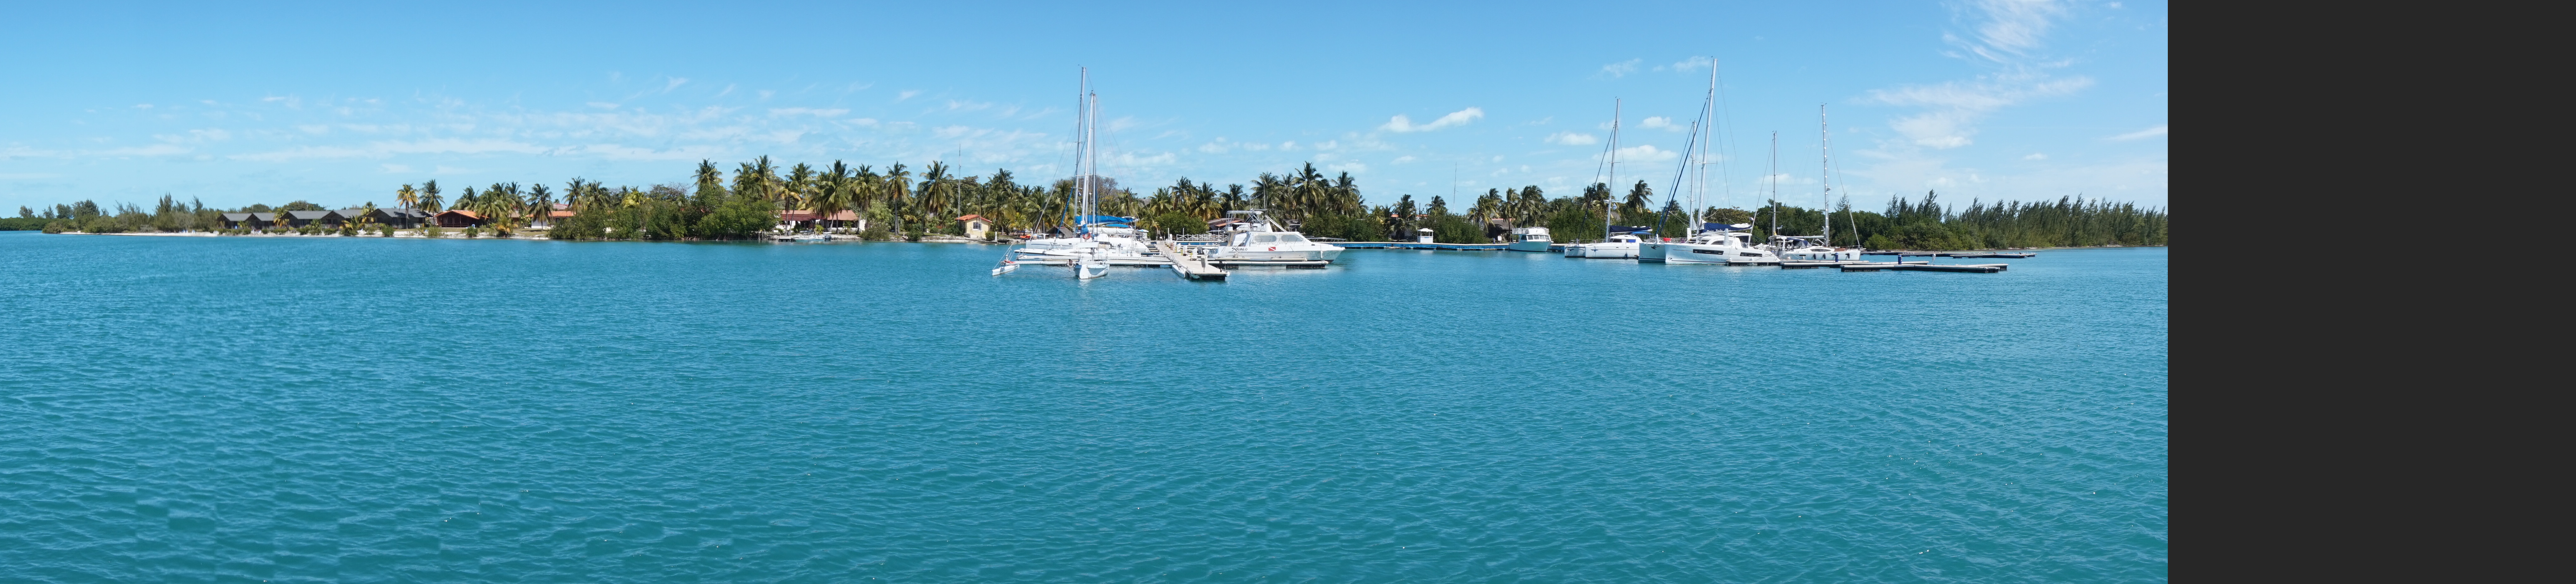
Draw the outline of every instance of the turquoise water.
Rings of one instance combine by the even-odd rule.
[[[989,278],[998,247],[929,244],[779,245],[0,235],[0,524],[0,579],[35,582],[761,582],[1142,581],[1337,582],[2133,582],[2168,578],[2168,261],[2164,249],[2048,251],[1999,274],[1879,273],[1656,265],[1489,252],[1352,251],[1329,270],[1240,271],[1227,283],[1181,282],[1167,270],[1121,269],[1089,283],[1041,268]]]

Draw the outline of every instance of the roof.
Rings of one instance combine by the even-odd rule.
[[[276,219],[276,213],[251,213],[252,218],[259,221],[270,222],[274,222]]]
[[[442,215],[454,214],[473,219],[484,219],[481,215],[471,211],[451,209],[437,214]]]
[[[956,220],[965,221],[974,220],[990,222],[990,220],[982,217],[978,214],[969,214],[963,216],[957,217]]]
[[[222,213],[223,220],[236,222],[248,220],[252,219],[254,214],[250,213]]]
[[[563,210],[558,209],[558,210],[549,211],[547,215],[551,218],[561,218],[572,217],[576,215],[575,211]]]
[[[300,210],[296,211],[286,211],[285,214],[289,219],[298,220],[316,220],[325,218],[332,214],[332,211],[309,210]]]

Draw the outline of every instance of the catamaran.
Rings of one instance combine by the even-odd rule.
[[[1832,245],[1831,208],[1834,202],[1831,190],[1832,167],[1830,163],[1830,141],[1829,120],[1825,106],[1820,105],[1820,126],[1822,161],[1820,179],[1823,189],[1823,226],[1821,235],[1803,236],[1778,235],[1776,227],[1778,213],[1775,196],[1774,235],[1765,247],[1777,254],[1781,259],[1795,261],[1831,261],[1836,262],[1861,261],[1864,249],[1858,246],[1840,247]],[[1854,235],[1856,240],[1858,233],[1855,226]]]
[[[1010,248],[1000,265],[991,271],[994,276],[1011,273],[1023,264],[1068,265],[1076,278],[1085,280],[1101,277],[1113,263],[1142,264],[1158,263],[1148,258],[1149,249],[1142,240],[1142,232],[1134,228],[1132,218],[1099,215],[1098,208],[1097,144],[1095,124],[1098,112],[1097,94],[1088,87],[1087,68],[1083,68],[1078,92],[1077,173],[1071,208],[1079,213],[1072,220],[1073,232],[1065,236],[1029,240]]]

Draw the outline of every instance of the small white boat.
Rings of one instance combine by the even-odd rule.
[[[1100,277],[1105,274],[1110,265],[1107,261],[1097,258],[1085,258],[1074,262],[1073,266],[1075,270],[1077,279],[1086,280]]]
[[[1552,244],[1549,229],[1544,227],[1519,227],[1512,230],[1513,239],[1506,248],[1513,251],[1536,252],[1545,252],[1550,251]]]
[[[1565,245],[1564,257],[1588,259],[1633,259],[1638,257],[1641,241],[1636,235],[1623,233],[1610,236],[1607,240],[1599,242],[1572,244]]]

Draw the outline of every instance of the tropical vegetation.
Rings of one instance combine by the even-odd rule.
[[[801,163],[783,167],[766,156],[738,164],[729,174],[709,160],[697,164],[693,183],[611,187],[581,178],[569,179],[558,192],[543,184],[504,182],[462,188],[451,201],[436,180],[391,189],[394,208],[471,211],[486,220],[463,236],[514,237],[541,226],[546,238],[584,240],[719,240],[756,238],[778,228],[782,211],[796,210],[827,218],[846,212],[866,226],[834,225],[870,239],[919,239],[927,235],[964,235],[957,217],[978,214],[993,224],[995,233],[1042,232],[1063,227],[1072,220],[1073,179],[1027,185],[1005,168],[974,176],[938,161],[923,167]],[[1557,241],[1599,240],[1607,224],[1642,227],[1656,234],[1679,236],[1692,222],[1751,223],[1757,236],[1818,234],[1825,226],[1826,211],[1784,205],[1686,210],[1670,200],[1657,208],[1653,189],[1642,180],[1616,194],[1612,185],[1593,183],[1574,196],[1551,197],[1538,185],[1488,190],[1471,201],[1403,194],[1386,204],[1368,205],[1354,177],[1342,172],[1328,177],[1310,163],[1283,172],[1258,174],[1249,184],[1216,185],[1184,178],[1141,195],[1109,178],[1096,179],[1101,214],[1132,217],[1158,233],[1198,234],[1231,211],[1261,209],[1315,238],[1357,241],[1409,240],[1427,231],[1439,243],[1493,242],[1510,225],[1549,227]],[[1881,249],[1935,250],[2113,245],[2166,245],[2168,212],[2131,203],[2068,196],[2053,202],[1970,202],[1964,209],[1939,202],[1937,192],[1916,200],[1892,197],[1883,211],[1857,211],[1845,200],[1832,210],[1833,243]],[[206,231],[220,229],[220,210],[165,195],[151,208],[122,203],[108,209],[88,200],[41,210],[21,207],[15,225],[40,225],[48,232]],[[296,200],[280,206],[251,205],[228,212],[269,212],[326,208]],[[336,227],[339,235],[393,234],[386,226],[361,223]],[[308,225],[295,231],[322,235],[336,228]],[[424,226],[418,234],[438,238],[446,231]]]

